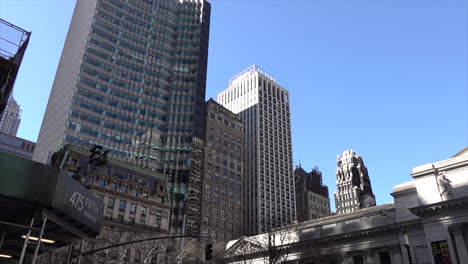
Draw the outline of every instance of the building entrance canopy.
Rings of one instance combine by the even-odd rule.
[[[100,233],[103,217],[104,203],[64,171],[60,171],[49,166],[0,152],[0,235],[2,240],[0,253],[14,256],[19,256],[24,237],[30,228],[32,237],[37,236],[43,222],[44,238],[53,241],[49,246],[63,246]]]

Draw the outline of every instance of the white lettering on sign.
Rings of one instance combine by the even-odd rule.
[[[84,206],[83,202],[84,198],[80,193],[76,192],[74,192],[72,196],[71,196],[69,200],[72,204],[73,207],[77,208],[77,210],[81,212],[82,211]]]
[[[70,202],[72,207],[76,208],[79,212],[83,212],[83,214],[86,218],[95,223],[96,223],[97,219],[97,217],[96,217],[99,213],[99,208],[96,203],[80,194],[79,192],[74,192],[69,199],[69,203]]]

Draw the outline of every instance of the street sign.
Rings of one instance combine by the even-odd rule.
[[[103,217],[104,203],[98,199],[95,195],[85,188],[78,182],[71,177],[67,175],[65,171],[61,171],[58,177],[52,204],[53,208],[62,212],[76,221],[97,233],[100,233]]]

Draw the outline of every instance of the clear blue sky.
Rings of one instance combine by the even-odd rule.
[[[334,210],[333,193],[336,189],[335,175],[337,155],[350,148],[362,155],[368,168],[378,205],[393,201],[390,194],[394,185],[410,180],[411,169],[416,166],[449,158],[468,143],[467,44],[467,2],[463,0],[283,0],[212,0],[212,11],[207,96],[216,98],[217,93],[227,88],[229,78],[252,64],[257,64],[278,79],[278,83],[290,91],[291,101],[294,161],[309,170],[314,166],[319,166],[329,187]],[[0,17],[33,32],[13,93],[23,110],[19,136],[31,140],[36,140],[75,3],[73,0],[1,0],[0,5]]]

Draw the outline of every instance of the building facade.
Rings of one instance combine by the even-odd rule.
[[[169,235],[169,229],[171,204],[168,193],[166,179],[157,173],[116,160],[103,158],[94,161],[88,150],[72,145],[66,145],[52,156],[52,166],[67,171],[68,175],[78,180],[104,203],[104,219],[102,233],[95,238],[87,240],[84,247],[89,250],[103,247],[112,244],[165,235]],[[113,259],[117,260],[124,259],[129,263],[142,263],[146,256],[153,259],[152,263],[165,263],[164,257],[166,253],[166,247],[161,246],[151,252],[150,251],[153,246],[148,247],[147,243],[141,243],[126,247],[117,248],[97,253],[89,257],[94,261],[99,260]],[[59,256],[57,252],[57,263],[61,263]]]
[[[337,169],[336,173],[337,181],[337,191],[335,192],[336,212],[338,214],[352,212],[359,209],[370,207],[376,205],[376,200],[372,190],[371,182],[369,176],[368,171],[361,156],[357,156],[353,150],[347,150],[343,152],[343,156],[337,156]]]
[[[210,235],[212,240],[225,241],[231,240],[241,236],[243,231],[242,210],[242,190],[244,167],[244,154],[243,156],[244,142],[243,125],[241,120],[233,113],[210,98],[206,103],[207,118],[206,119],[206,130],[204,160],[203,197],[201,214],[202,220],[201,229],[203,235]]]
[[[328,187],[322,183],[322,174],[317,167],[311,170],[308,174],[299,164],[294,171],[295,184],[296,204],[297,221],[300,222],[316,219],[330,215],[330,203]]]
[[[105,206],[104,213],[104,219],[110,223],[136,229],[151,230],[157,232],[168,233],[169,229],[169,222],[170,202],[165,178],[161,175],[117,160],[106,160],[107,164],[94,166],[90,153],[84,149],[71,145],[66,145],[58,152],[54,154],[52,166],[62,169],[67,171],[70,177],[75,177],[86,187],[94,193],[99,199],[103,201]]]
[[[35,147],[35,143],[18,137],[3,133],[0,132],[0,151],[7,153],[8,153],[31,160],[32,158]]]
[[[292,163],[291,129],[289,99],[289,92],[277,84],[275,79],[257,66],[253,65],[229,80],[229,88],[218,95],[218,102],[225,107],[239,116],[244,126],[245,157],[244,204],[245,234],[257,234],[281,226],[292,223],[296,218],[294,182]]]
[[[191,172],[193,137],[203,138],[204,132],[204,108],[210,16],[210,3],[204,0],[78,0],[73,15],[39,135],[33,160],[46,163],[54,152],[67,143],[91,148],[95,143],[105,147],[113,158],[165,174],[171,181],[170,188],[181,196],[174,204],[182,206]],[[178,233],[181,229],[183,211],[174,212],[178,217],[174,223]]]
[[[20,117],[21,115],[21,111],[20,107],[14,99],[13,96],[11,96],[5,109],[3,115],[0,120],[0,133],[4,133],[12,136],[16,136],[18,131],[19,126],[21,121]]]
[[[0,118],[1,118],[9,101],[18,72],[28,44],[31,33],[0,18],[0,32],[2,32],[2,38],[0,38],[0,72],[2,73],[0,76]]]
[[[283,261],[289,263],[318,263],[341,264],[357,263],[368,264],[444,264],[448,263],[457,264],[468,263],[468,177],[468,147],[454,156],[448,159],[416,167],[412,170],[412,181],[397,185],[393,189],[394,203],[370,207],[292,225],[277,230],[269,237],[275,237],[279,247],[267,247],[268,234],[264,234],[232,241],[228,243],[226,255],[230,263],[278,263]],[[277,256],[277,262],[267,262],[271,256]]]

